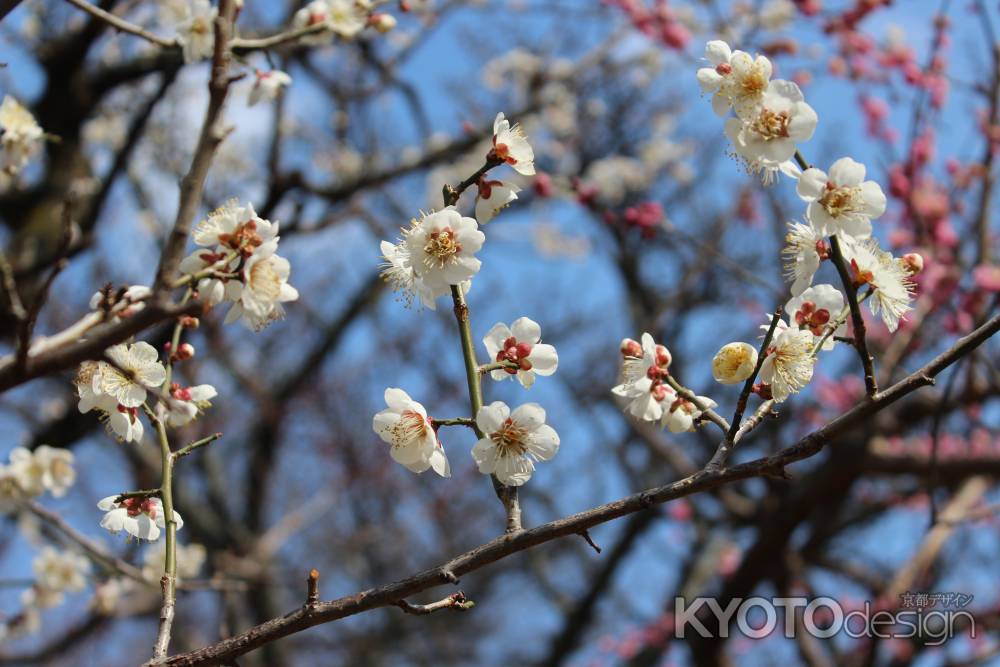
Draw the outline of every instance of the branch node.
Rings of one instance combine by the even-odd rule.
[[[454,584],[458,584],[459,580],[452,570],[448,569],[441,569],[441,575],[445,582]]]

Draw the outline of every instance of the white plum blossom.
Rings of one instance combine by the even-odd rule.
[[[41,445],[33,451],[23,447],[17,447],[10,453],[10,463],[5,469],[21,493],[30,496],[37,496],[47,491],[55,497],[62,497],[75,481],[74,456],[72,452],[66,449],[52,447],[48,445]]]
[[[147,388],[157,387],[162,384],[165,378],[165,369],[159,361],[159,355],[153,346],[143,341],[130,344],[118,344],[107,349],[105,354],[116,366],[100,361],[92,377],[92,389],[95,394],[105,394],[114,398],[118,404],[128,408],[141,406],[147,397]]]
[[[441,210],[424,215],[419,221],[413,221],[411,227],[403,231],[405,241],[414,273],[429,288],[436,293],[446,293],[450,285],[459,285],[470,279],[480,270],[481,262],[474,255],[482,246],[485,238],[474,219],[462,216],[452,205]]]
[[[641,346],[634,341],[627,340],[622,343],[623,361],[621,383],[612,388],[612,393],[627,400],[625,410],[634,417],[641,420],[654,422],[661,419],[664,409],[664,405],[669,406],[676,398],[676,394],[672,388],[663,382],[672,357],[666,347],[657,344],[649,333],[643,333]]]
[[[769,85],[772,72],[772,65],[766,57],[761,55],[753,57],[742,51],[733,52],[725,42],[720,40],[708,41],[705,50],[705,58],[712,65],[698,70],[697,77],[703,93],[713,93],[712,106],[717,115],[724,116],[731,106],[738,116],[745,117],[753,113],[761,103]]]
[[[40,149],[44,133],[32,114],[14,98],[7,95],[0,106],[0,166],[0,172],[12,176],[20,172]]]
[[[97,409],[107,421],[108,428],[119,438],[127,442],[141,442],[144,430],[139,415],[140,408],[146,400],[148,388],[159,387],[165,380],[165,368],[159,363],[157,351],[149,344],[141,341],[130,345],[120,344],[108,349],[105,353],[118,367],[106,362],[85,362],[80,366],[75,382],[79,398],[78,409],[83,414]]]
[[[280,304],[298,299],[298,291],[288,283],[290,272],[290,264],[288,260],[275,254],[278,240],[274,239],[258,247],[244,264],[241,273],[242,281],[232,280],[225,284],[225,298],[235,302],[225,318],[227,324],[240,319],[252,330],[259,331],[275,320],[284,318],[284,309]]]
[[[297,11],[293,18],[293,27],[299,29],[320,24],[325,25],[325,30],[317,34],[309,35],[301,39],[302,43],[317,45],[329,42],[330,32],[345,38],[353,37],[364,29],[367,24],[367,9],[354,0],[314,0],[305,7]]]
[[[495,381],[516,376],[519,382],[526,388],[530,388],[534,383],[535,375],[550,376],[555,372],[558,365],[558,354],[552,345],[540,343],[541,335],[540,325],[525,316],[513,321],[510,327],[502,323],[496,323],[483,339],[489,358],[497,362],[512,362],[517,364],[517,368],[508,368],[491,371],[491,376]]]
[[[449,292],[447,286],[439,286],[436,290],[427,285],[417,274],[413,266],[409,247],[404,240],[396,244],[383,240],[380,245],[384,261],[380,266],[381,270],[380,275],[393,291],[400,293],[402,299],[408,306],[412,304],[414,298],[418,298],[422,305],[431,310],[436,310],[435,299]]]
[[[752,374],[758,359],[758,351],[752,346],[743,342],[732,342],[725,345],[717,352],[712,361],[712,370],[714,379],[723,384],[734,384],[746,381]]]
[[[809,288],[787,302],[785,310],[791,326],[810,331],[818,342],[827,332],[828,324],[837,317],[843,309],[845,303],[843,294],[830,284],[821,284]],[[835,345],[834,336],[844,336],[847,332],[847,326],[845,322],[838,326],[831,336],[827,338],[822,347],[823,350],[831,350]]]
[[[352,38],[364,29],[368,21],[368,11],[359,0],[327,0],[328,8],[328,24],[333,32],[344,38]]]
[[[54,606],[60,603],[65,592],[80,592],[86,587],[86,578],[91,568],[91,562],[83,555],[72,551],[60,551],[48,546],[42,549],[32,562],[32,567],[35,577],[34,587],[40,595],[36,600],[45,599],[45,604],[40,606]]]
[[[178,41],[182,47],[185,62],[190,63],[209,57],[213,54],[215,41],[214,32],[214,23],[219,11],[207,0],[190,0],[176,27]]]
[[[673,433],[680,433],[694,430],[695,424],[702,414],[702,410],[696,406],[694,402],[676,394],[674,399],[664,411],[661,419],[663,426]],[[717,403],[708,397],[702,396],[697,396],[697,401],[707,409],[717,408]]]
[[[210,400],[217,396],[217,391],[212,385],[204,384],[187,387],[183,387],[177,383],[173,383],[170,390],[171,399],[167,407],[161,409],[168,424],[173,427],[180,427],[188,424],[211,405]]]
[[[760,376],[761,381],[769,386],[773,399],[777,402],[782,402],[805,387],[812,378],[815,361],[813,353],[814,337],[810,330],[790,327],[774,336],[761,367]]]
[[[900,319],[910,310],[914,287],[910,271],[905,262],[882,250],[874,237],[855,242],[845,238],[842,247],[845,259],[849,262],[855,285],[868,285],[875,290],[868,300],[872,315],[880,316],[890,332],[894,332],[898,327]]]
[[[271,101],[277,98],[282,89],[290,85],[292,81],[291,77],[285,72],[278,70],[255,70],[255,76],[254,83],[248,95],[248,106],[253,106],[262,101]]]
[[[278,241],[279,224],[259,217],[256,213],[252,204],[241,205],[237,199],[231,199],[222,206],[213,211],[196,225],[192,233],[192,238],[197,245],[208,247],[217,247],[220,252],[237,252],[247,258],[259,247],[270,241]]]
[[[775,172],[783,167],[794,155],[798,144],[811,138],[815,130],[818,120],[816,113],[805,101],[800,89],[795,83],[783,80],[773,80],[769,85],[760,102],[753,112],[742,118],[730,118],[725,125],[725,133],[732,143],[736,154],[744,160],[749,171],[756,173],[760,172],[765,183],[770,182]]]
[[[534,152],[523,131],[519,124],[510,125],[503,112],[499,112],[494,120],[491,156],[508,164],[519,173],[530,176],[535,174],[534,159]]]
[[[124,531],[134,538],[151,541],[156,541],[159,537],[162,529],[166,527],[162,502],[158,497],[128,497],[116,503],[117,496],[108,496],[97,504],[98,509],[106,512],[100,523],[101,527],[114,534]],[[178,531],[183,527],[183,520],[175,510],[173,516]]]
[[[446,455],[423,405],[413,400],[404,390],[397,388],[386,388],[384,398],[388,407],[375,415],[373,419],[373,430],[387,443],[391,445],[390,454],[393,460],[415,473],[421,473],[431,468],[441,477],[451,477],[450,465]]]
[[[792,281],[790,291],[793,296],[797,296],[810,286],[814,276],[820,265],[821,261],[828,258],[829,252],[824,238],[811,223],[803,224],[790,221],[787,225],[788,231],[785,237],[785,245],[781,252],[784,259],[784,271],[786,278]]]
[[[834,162],[828,174],[817,168],[806,169],[798,180],[797,192],[802,199],[809,202],[806,216],[819,233],[825,236],[844,234],[857,238],[864,238],[872,235],[871,219],[879,217],[886,210],[886,198],[877,182],[864,180],[866,171],[864,165],[846,156]]]
[[[475,210],[475,217],[479,224],[486,224],[491,220],[504,208],[517,199],[517,194],[521,189],[512,183],[504,183],[498,180],[488,180],[484,178],[479,182]]]
[[[481,473],[494,475],[503,484],[509,486],[520,486],[529,480],[535,468],[535,461],[548,461],[557,453],[560,442],[557,432],[545,423],[546,413],[540,405],[533,403],[521,405],[512,412],[505,403],[497,401],[481,408],[476,415],[476,423],[485,436],[472,448],[472,455]]]

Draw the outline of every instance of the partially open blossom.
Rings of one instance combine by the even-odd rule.
[[[725,133],[732,143],[735,151],[745,162],[749,171],[761,174],[765,182],[769,182],[775,172],[794,156],[798,143],[811,139],[818,121],[816,113],[806,102],[798,86],[790,81],[776,80],[771,81],[758,106],[747,116],[740,118],[730,118],[725,125]]]
[[[389,388],[385,390],[384,397],[388,407],[375,415],[373,419],[373,430],[387,443],[391,445],[390,454],[393,460],[415,473],[420,473],[430,469],[443,477],[451,477],[450,464],[423,405],[415,401],[404,391],[398,388]]]
[[[510,327],[502,323],[495,324],[483,339],[490,360],[498,362],[504,361],[516,363],[518,367],[491,371],[491,376],[495,381],[515,376],[525,388],[529,388],[534,384],[535,375],[548,376],[555,372],[558,364],[558,354],[553,346],[540,343],[541,333],[539,324],[526,317],[521,317],[512,323]]]
[[[864,180],[866,171],[865,166],[846,156],[834,162],[828,174],[817,168],[806,169],[798,180],[797,191],[800,197],[809,203],[806,216],[820,233],[825,236],[845,234],[861,239],[871,235],[871,219],[879,217],[886,210],[886,198],[877,182]]]
[[[505,119],[504,115],[501,111],[496,117],[494,123],[491,155],[508,164],[518,172],[524,175],[535,175],[533,150],[519,124],[510,125],[509,121]]]
[[[39,151],[44,135],[43,131],[31,113],[15,99],[8,94],[0,105],[0,162],[0,172],[9,175],[14,175],[21,171],[32,157]]]
[[[185,62],[194,62],[209,57],[213,54],[215,40],[214,29],[214,21],[218,14],[218,10],[207,0],[189,0],[184,13],[177,26],[177,39],[182,47]]]
[[[784,271],[786,278],[792,281],[790,290],[793,296],[800,294],[811,284],[814,276],[819,267],[822,260],[827,258],[828,254],[824,237],[816,229],[810,222],[806,224],[791,222],[787,224],[788,231],[785,237],[786,244],[781,252],[784,259]]]
[[[254,83],[248,96],[248,106],[253,106],[259,102],[264,101],[271,101],[277,98],[281,90],[291,84],[292,80],[288,74],[279,70],[255,70],[255,76]]]
[[[612,393],[627,400],[625,410],[638,419],[645,421],[657,421],[663,416],[664,406],[668,407],[676,397],[674,390],[663,381],[668,374],[671,356],[666,347],[657,344],[649,333],[643,333],[642,338],[642,355],[638,357],[627,355],[623,360],[621,383],[612,388]]]
[[[495,475],[501,483],[510,486],[521,486],[530,479],[535,467],[535,461],[549,461],[558,451],[560,441],[557,432],[545,423],[546,413],[540,405],[533,403],[521,405],[512,412],[505,403],[498,401],[480,408],[476,416],[476,423],[485,435],[472,449],[472,455],[481,473]]]
[[[809,288],[787,302],[785,309],[791,326],[810,331],[817,342],[827,333],[828,325],[837,318],[844,307],[844,295],[830,284],[820,284]],[[844,321],[824,343],[822,349],[829,350],[835,346],[834,336],[844,336],[847,332],[847,325]]]
[[[911,308],[914,287],[908,267],[900,260],[893,257],[891,253],[883,251],[873,237],[859,241],[849,241],[843,244],[843,251],[856,285],[868,285],[876,289],[868,301],[873,315],[880,316],[891,333],[898,328],[899,321]]]
[[[101,500],[97,505],[98,509],[106,512],[100,523],[101,527],[116,535],[123,530],[134,538],[151,541],[155,541],[159,538],[161,531],[166,526],[162,502],[158,497],[130,497],[116,503],[117,496],[110,496]],[[175,510],[172,516],[179,531],[183,526],[183,520]]]
[[[517,193],[521,188],[511,183],[504,183],[498,180],[487,180],[483,178],[478,185],[478,193],[476,201],[475,216],[479,224],[486,224],[504,208],[517,198]]]
[[[16,447],[11,452],[9,465],[5,468],[21,493],[31,496],[37,496],[47,491],[56,497],[62,497],[75,481],[74,456],[70,450],[42,445],[33,450],[22,447]]]
[[[789,327],[773,339],[761,368],[760,375],[761,381],[769,386],[772,397],[777,402],[784,402],[791,394],[796,393],[806,386],[812,377],[816,357],[812,353],[814,337],[811,331]]]
[[[165,418],[170,426],[179,427],[187,424],[211,406],[210,400],[217,396],[217,391],[212,385],[204,384],[187,387],[174,383],[170,390],[171,399],[167,407],[161,408],[161,412],[165,412]]]
[[[734,384],[743,382],[752,375],[757,362],[758,353],[755,347],[743,342],[733,342],[725,345],[717,352],[712,361],[712,370],[714,379],[723,384]]]
[[[901,259],[904,267],[911,276],[916,275],[922,272],[924,267],[924,257],[918,253],[906,253]]]
[[[450,206],[426,215],[418,221],[413,221],[412,226],[403,232],[413,271],[434,293],[446,293],[450,285],[458,285],[470,279],[479,271],[482,262],[474,256],[485,240],[485,235],[478,229],[478,225],[474,219],[462,216],[454,207]]]
[[[662,423],[670,432],[677,433],[686,432],[694,430],[695,424],[702,414],[702,410],[696,406],[694,402],[676,394],[673,401],[665,408],[661,419]],[[716,408],[718,404],[708,397],[702,396],[697,396],[698,402],[707,409]]]
[[[373,14],[369,17],[369,23],[379,32],[383,34],[387,33],[394,29],[397,24],[397,20],[393,15],[381,12]]]

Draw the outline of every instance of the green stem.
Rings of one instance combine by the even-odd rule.
[[[165,425],[162,420],[157,419],[156,424],[157,433],[160,447],[162,472],[160,492],[166,529],[165,534],[166,545],[164,574],[166,581],[164,585],[164,593],[172,603],[175,596],[176,562],[176,534],[177,526],[175,521],[172,494],[172,479],[173,457],[170,447]]]
[[[468,307],[461,285],[452,285],[451,290],[454,306],[454,312],[458,324],[471,408],[474,421],[483,403],[478,361],[476,359]],[[478,438],[483,438],[484,435],[477,425],[472,426]]]

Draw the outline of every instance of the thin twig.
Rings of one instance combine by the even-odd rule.
[[[730,425],[727,420],[705,404],[695,393],[683,386],[672,376],[668,374],[666,381],[677,393],[690,402],[700,411],[705,418],[714,423],[721,429],[723,433],[728,432]]]
[[[742,419],[755,381],[762,367],[767,355],[767,351],[783,313],[783,307],[779,305],[774,311],[770,325],[761,344],[755,366],[751,374],[746,380],[739,396],[731,425],[708,464],[707,469],[711,470],[724,466],[732,450],[736,436],[740,429]]]
[[[474,607],[476,603],[467,599],[464,593],[459,591],[439,601],[425,605],[408,603],[404,600],[397,601],[395,605],[402,609],[406,614],[421,615],[430,614],[445,609],[450,609],[458,611],[465,611]]]
[[[203,447],[221,438],[223,434],[220,431],[200,439],[189,444],[174,452],[173,451],[172,457],[175,462],[178,459],[185,457],[198,448]]]
[[[851,312],[855,347],[862,363],[867,394],[870,398],[877,393],[878,389],[873,366],[873,360],[868,351],[866,337],[866,329],[863,316],[860,309],[857,296],[857,289],[850,276],[845,259],[842,253],[838,237],[834,235],[830,237],[831,243],[831,258],[842,281]]]
[[[71,4],[108,24],[117,30],[143,38],[152,43],[165,48],[177,47],[179,44],[175,38],[165,38],[154,34],[132,23],[91,4],[82,0],[66,0]]]

